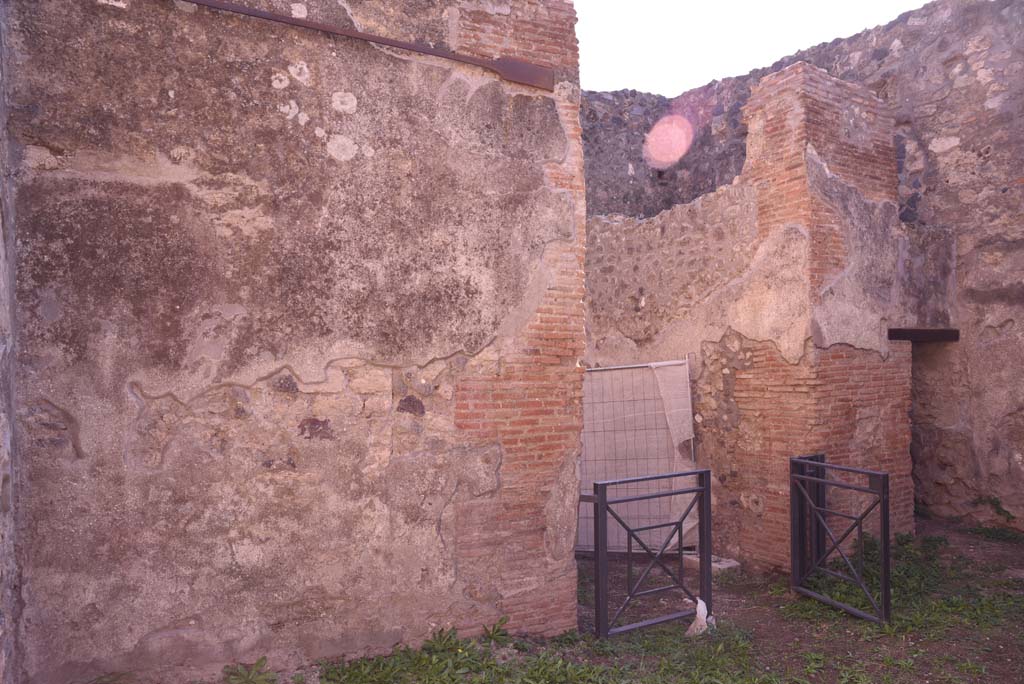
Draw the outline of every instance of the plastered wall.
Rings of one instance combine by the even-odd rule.
[[[508,614],[514,631],[553,635],[575,626],[575,500],[580,423],[584,211],[573,6],[559,0],[494,3],[300,3],[248,0],[248,5],[405,40],[429,41],[481,57],[513,56],[555,69],[555,93],[514,85],[474,67],[170,1],[156,0],[5,2],[5,97],[11,158],[4,231],[15,235],[17,347],[15,407],[19,441],[16,522],[23,605],[12,681],[64,683],[115,671],[160,672],[175,680],[218,672],[224,663],[270,656],[271,665],[382,652],[452,625],[470,634]]]

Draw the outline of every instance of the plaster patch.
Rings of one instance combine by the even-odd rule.
[[[305,126],[308,122],[310,118],[306,113],[300,112],[297,118],[299,125]]]
[[[956,147],[960,144],[960,138],[956,136],[949,136],[936,138],[929,143],[929,149],[936,154],[941,154],[950,150]]]
[[[52,170],[59,169],[61,165],[59,159],[47,148],[34,145],[26,145],[24,155],[24,164],[29,168],[35,169]]]
[[[1006,98],[1006,93],[1000,93],[986,99],[984,105],[986,109],[998,109],[1002,105]]]
[[[177,146],[172,148],[169,154],[169,158],[175,163],[178,164],[190,161],[194,158],[194,152],[186,146]]]
[[[126,9],[128,4],[127,0],[97,0],[97,4],[110,6],[122,9]]]
[[[477,0],[474,2],[466,3],[465,9],[470,10],[478,10],[495,15],[509,15],[511,12],[511,2],[508,0]]]
[[[321,138],[325,137],[326,135],[326,131],[321,127],[316,127],[314,131],[316,137]]]
[[[357,110],[358,104],[357,98],[350,92],[339,91],[332,94],[332,108],[339,113],[351,114]]]
[[[343,135],[336,134],[331,136],[326,145],[327,153],[338,161],[348,161],[355,157],[358,152],[358,146],[349,138]]]
[[[306,5],[299,3],[293,3],[290,6],[292,18],[305,19],[308,15],[308,11]]]
[[[187,13],[194,13],[197,9],[197,5],[181,0],[174,0],[174,4],[177,9],[183,11]]]
[[[281,72],[275,72],[271,79],[271,84],[274,89],[280,90],[289,86],[290,82],[288,76]]]
[[[310,85],[311,79],[311,73],[307,64],[303,61],[300,61],[293,64],[289,65],[288,70],[292,77],[304,85]]]
[[[290,120],[296,116],[299,112],[299,108],[295,100],[291,100],[286,104],[282,104],[277,107],[279,111],[286,115],[286,118]]]

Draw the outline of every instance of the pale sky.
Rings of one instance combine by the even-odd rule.
[[[575,0],[582,88],[590,90],[632,89],[671,97],[715,79],[745,74],[755,68],[765,67],[787,55],[832,39],[851,36],[865,29],[888,23],[904,12],[923,6],[924,0]]]

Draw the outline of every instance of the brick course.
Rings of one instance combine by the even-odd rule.
[[[577,81],[578,63],[578,49],[575,34],[576,15],[571,1],[563,0],[516,0],[509,3],[505,11],[489,11],[478,8],[463,9],[459,12],[455,44],[457,51],[487,58],[511,57],[557,69],[561,78]]]

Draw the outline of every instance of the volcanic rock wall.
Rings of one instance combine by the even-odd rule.
[[[116,671],[173,670],[175,681],[268,653],[275,667],[300,659],[381,652],[449,625],[471,632],[508,614],[515,630],[550,635],[576,626],[574,542],[580,419],[584,218],[574,13],[564,1],[313,3],[249,0],[248,5],[406,40],[428,41],[483,57],[514,56],[556,69],[555,93],[514,85],[478,68],[167,0],[18,0],[3,4],[5,102],[8,107],[13,186],[4,193],[4,232],[17,235],[18,555],[23,581],[16,681],[65,683]],[[0,315],[5,372],[9,327]]]
[[[1024,347],[1024,293],[1019,284],[1024,255],[1024,12],[1022,0],[940,0],[880,28],[806,50],[745,76],[719,80],[670,100],[628,92],[585,94],[582,114],[586,155],[588,208],[591,215],[619,214],[646,218],[730,183],[743,166],[748,130],[737,114],[760,78],[798,61],[810,62],[838,78],[866,85],[893,108],[896,119],[899,218],[916,254],[913,265],[901,276],[916,294],[919,325],[960,327],[962,340],[956,344],[914,344],[913,456],[919,506],[941,515],[965,515],[979,521],[1024,527],[1024,407],[1022,351]],[[645,165],[641,150],[643,138],[654,122],[669,113],[686,116],[695,127],[694,145],[675,167],[659,171]]]

